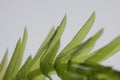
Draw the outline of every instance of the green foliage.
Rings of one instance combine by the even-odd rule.
[[[66,15],[63,19],[61,23],[56,29],[54,28],[52,28],[48,34],[48,35],[38,50],[38,51],[35,56],[35,57],[32,58],[30,55],[23,65],[21,65],[27,40],[27,30],[25,27],[23,38],[21,41],[21,37],[18,41],[16,45],[16,47],[9,63],[10,64],[7,64],[8,50],[6,50],[5,54],[1,62],[0,67],[0,80],[45,80],[46,78],[52,79],[51,75],[56,74],[62,79],[60,80],[120,80],[120,72],[112,69],[111,67],[107,67],[100,64],[100,62],[101,62],[107,59],[116,53],[120,50],[120,36],[119,36],[109,43],[101,48],[92,52],[90,51],[93,49],[96,42],[102,34],[103,33],[103,29],[99,30],[95,35],[86,40],[83,39],[85,39],[93,24],[95,20],[95,11],[90,17],[83,27],[82,27],[71,41],[69,44],[67,44],[65,48],[60,52],[58,56],[56,56],[60,46],[60,39],[64,31],[66,24]]]

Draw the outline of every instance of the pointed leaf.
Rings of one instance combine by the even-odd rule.
[[[16,46],[14,53],[10,62],[8,66],[4,76],[3,79],[4,80],[12,80],[12,78],[13,72],[15,67],[14,67],[16,64],[16,60],[18,57],[17,53],[18,54],[19,54],[19,50],[20,50],[21,43],[20,39],[19,39]]]
[[[116,53],[116,52],[120,51],[120,36],[119,36],[116,38],[107,45],[102,48],[99,49],[92,53],[92,56],[88,58],[85,62],[85,63],[89,63],[92,64],[92,63],[97,64],[100,62],[105,60]],[[93,56],[93,54],[94,54],[94,55]]]
[[[84,61],[85,60],[86,60],[85,56],[86,58],[86,54],[87,56],[92,49],[93,49],[95,44],[98,39],[102,34],[103,33],[103,29],[102,29],[96,33],[92,38],[88,39],[88,41],[84,42],[86,43],[81,44],[81,47],[79,51],[73,54],[73,58],[72,56],[71,61],[80,63]]]
[[[59,62],[62,63],[68,63],[68,61],[72,62],[71,61],[73,62],[80,63],[84,61],[87,57],[86,57],[88,54],[93,48],[95,44],[95,43],[100,36],[102,35],[103,31],[103,29],[102,29],[96,33],[93,37],[89,38],[89,39],[78,46],[67,52],[66,53],[67,55],[62,57],[62,58],[59,59]]]
[[[55,32],[54,28],[52,28],[44,41],[40,47],[37,53],[33,59],[32,64],[31,71],[39,68],[40,60],[41,56],[45,53],[48,47],[48,45],[55,33]]]
[[[27,39],[27,29],[25,28],[23,37],[22,44],[20,38],[18,41],[15,49],[12,57],[10,62],[8,66],[5,74],[3,78],[3,80],[12,80],[16,75],[19,69],[21,64],[24,51]]]
[[[30,55],[22,67],[19,71],[14,79],[15,80],[28,80],[28,75],[30,68],[32,60],[32,57]]]
[[[4,56],[0,65],[0,80],[2,80],[4,74],[7,66],[7,62],[8,54],[8,49],[7,49]]]
[[[57,58],[56,61],[57,63],[57,60],[63,56],[67,55],[65,53],[70,50],[79,45],[84,39],[87,35],[93,24],[95,19],[95,14],[94,12],[85,24],[75,36],[72,40],[61,52]]]
[[[57,28],[55,33],[49,45],[48,44],[49,47],[46,53],[42,55],[44,56],[41,57],[41,60],[40,67],[44,75],[48,76],[49,71],[51,70],[51,66],[53,66],[53,64],[52,64],[55,57],[57,51],[59,47],[60,42],[59,41],[59,40],[61,37],[65,28],[66,24],[66,16],[65,16],[62,21],[59,27]],[[54,50],[56,51],[54,53],[53,49]],[[53,51],[53,54],[52,52]]]

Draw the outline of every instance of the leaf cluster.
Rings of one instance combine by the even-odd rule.
[[[74,37],[59,54],[60,55],[56,56],[60,47],[60,40],[65,28],[66,24],[66,17],[65,15],[61,23],[56,29],[54,28],[51,29],[46,38],[38,50],[35,56],[35,57],[32,58],[31,55],[28,57],[23,65],[21,65],[24,53],[27,40],[27,30],[25,27],[23,38],[19,38],[18,43],[17,41],[16,47],[10,61],[9,60],[9,64],[7,64],[8,50],[9,49],[7,49],[3,58],[0,65],[0,80],[45,80],[46,78],[52,79],[51,75],[56,74],[63,80],[120,80],[120,72],[112,69],[111,67],[107,67],[100,64],[103,61],[110,57],[116,53],[120,50],[120,36],[117,37],[112,41],[106,45],[101,48],[94,51],[92,51],[97,40],[99,39],[103,32],[103,29],[101,29],[91,37],[89,39],[85,40],[85,39],[93,24],[95,20],[95,12],[94,12],[83,26]]]

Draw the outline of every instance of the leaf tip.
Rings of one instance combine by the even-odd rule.
[[[66,23],[67,19],[67,16],[66,13],[63,19],[63,21],[65,21]]]
[[[96,15],[94,11],[91,16],[94,20]]]

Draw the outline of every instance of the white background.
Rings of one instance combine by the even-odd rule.
[[[98,41],[95,48],[96,49],[101,47],[109,42],[117,36],[120,35],[120,1],[118,0],[0,0],[0,61],[3,56],[6,49],[8,48],[9,50],[9,59],[15,47],[17,41],[20,36],[22,37],[23,31],[24,31],[24,27],[27,26],[29,37],[28,35],[28,40],[26,49],[24,57],[24,61],[30,54],[34,56],[37,51],[37,50],[47,34],[52,27],[55,26],[55,27],[59,25],[61,21],[65,14],[67,15],[67,25],[64,33],[61,40],[61,49],[69,42],[86,21],[89,17],[95,10],[96,14],[96,18],[95,23],[88,36],[89,37],[91,36],[100,29],[104,27],[104,33],[102,37]],[[117,53],[117,54],[107,60],[102,64],[112,66],[116,69],[120,69],[120,61],[119,63],[120,57],[120,53]]]

